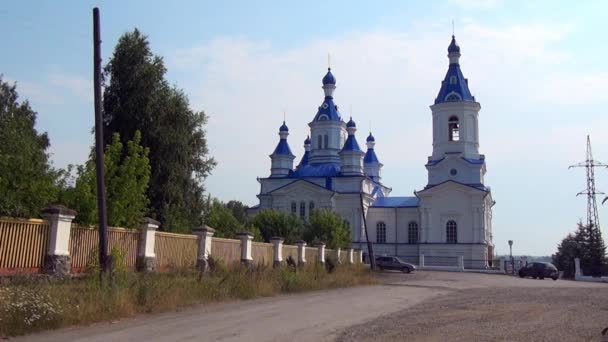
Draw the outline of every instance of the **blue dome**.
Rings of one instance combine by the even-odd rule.
[[[366,140],[368,142],[375,142],[375,138],[373,136],[371,132],[370,133]]]
[[[331,84],[335,85],[336,84],[336,80],[332,73],[331,72],[331,68],[328,68],[328,70],[327,74],[323,77],[322,82],[325,86],[327,84]]]
[[[457,45],[454,34],[453,36],[452,34],[452,39],[450,44],[448,48],[448,53],[456,52],[459,53],[460,51],[460,47]]]
[[[306,144],[310,145],[311,143],[310,137],[308,135],[304,142],[305,146]]]
[[[280,132],[288,132],[289,130],[285,123],[285,121],[283,121],[283,123],[281,127],[280,128]]]
[[[356,127],[356,125],[354,121],[352,120],[352,116],[349,121],[346,125],[347,128]]]

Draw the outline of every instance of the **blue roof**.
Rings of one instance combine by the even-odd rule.
[[[283,121],[283,123],[281,127],[280,128],[280,132],[288,132],[289,130],[285,123],[285,121]]]
[[[309,144],[307,145],[311,144],[311,141],[309,136],[308,135],[304,142],[305,145]]]
[[[328,68],[328,70],[327,74],[323,77],[322,82],[324,85],[327,84],[331,84],[335,85],[336,84],[336,80],[332,73],[331,72],[331,68]]]
[[[428,161],[426,165],[424,166],[433,166],[438,164],[446,158],[440,158],[442,159]]]
[[[273,153],[273,155],[289,155],[289,156],[293,155],[288,144],[286,139],[280,139],[279,143],[278,144]]]
[[[353,121],[352,116],[346,125],[347,128],[354,127],[356,127],[356,123]]]
[[[298,166],[297,167],[298,169],[304,166],[308,165],[309,159],[309,151],[305,151],[305,152]]]
[[[323,163],[325,164],[311,165],[305,165],[299,168],[290,175],[291,178],[312,177],[332,177],[340,175],[341,168],[340,164],[336,163]]]
[[[460,47],[457,45],[454,34],[453,36],[452,34],[452,39],[450,44],[448,48],[448,52],[450,53],[455,52],[460,52]]]
[[[366,153],[364,157],[364,163],[379,163],[379,161],[375,152],[373,148],[369,148]]]
[[[354,135],[349,135],[343,147],[342,151],[355,151],[360,152],[361,150]]]
[[[366,140],[368,142],[375,142],[375,138],[373,136],[371,132],[370,133]]]
[[[314,119],[315,121],[319,121],[319,119],[322,115],[326,115],[328,118],[328,120],[335,121],[341,121],[341,116],[336,105],[335,105],[333,101],[333,97],[329,96],[326,96],[324,101],[319,108],[317,113]]]
[[[476,165],[483,164],[484,164],[485,160],[484,158],[476,159],[474,159],[462,157],[462,159],[463,159],[468,162],[472,164],[478,164]]]
[[[414,208],[419,206],[419,199],[416,197],[377,197],[371,207],[382,208]]]

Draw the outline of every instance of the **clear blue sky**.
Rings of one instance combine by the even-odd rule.
[[[393,188],[393,195],[408,195],[426,185],[425,159],[431,152],[431,116],[428,106],[433,102],[447,67],[446,49],[450,39],[452,18],[462,53],[461,64],[471,90],[483,107],[480,114],[480,148],[488,163],[487,185],[491,186],[497,203],[494,209],[494,240],[499,254],[508,252],[507,239],[514,239],[515,254],[553,254],[556,244],[586,215],[585,199],[574,195],[585,187],[584,170],[567,170],[568,165],[584,159],[586,134],[591,134],[596,159],[608,161],[607,108],[608,48],[606,43],[608,3],[601,1],[568,2],[555,1],[449,0],[448,1],[332,1],[285,4],[274,1],[181,1],[172,3],[157,1],[13,1],[0,6],[0,30],[4,32],[0,68],[5,80],[17,81],[20,94],[39,112],[38,129],[50,133],[54,165],[58,167],[85,161],[91,143],[92,111],[92,7],[101,8],[104,61],[108,59],[119,36],[136,27],[148,35],[154,52],[165,57],[169,80],[186,91],[195,110],[205,110],[210,116],[208,131],[210,149],[220,164],[206,182],[210,193],[223,200],[238,199],[253,206],[259,189],[255,177],[269,175],[269,155],[276,144],[284,110],[287,114],[291,147],[299,160],[308,124],[322,100],[321,80],[326,67],[327,52],[332,54],[332,69],[337,79],[336,102],[358,122],[360,144],[370,125],[377,139],[377,154],[384,164],[384,181]],[[608,191],[608,170],[597,170],[597,187]],[[600,217],[608,228],[608,211],[600,205]]]

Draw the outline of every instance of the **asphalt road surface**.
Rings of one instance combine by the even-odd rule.
[[[385,272],[380,275],[382,285],[323,291],[193,307],[177,312],[140,316],[115,322],[99,323],[90,326],[69,328],[17,338],[16,341],[264,341],[403,340],[433,341],[438,340],[486,340],[496,337],[500,340],[510,340],[499,329],[505,321],[520,314],[516,306],[507,306],[509,299],[521,302],[521,295],[530,294],[526,301],[542,299],[542,303],[555,300],[540,294],[549,293],[561,295],[571,301],[569,310],[602,300],[608,293],[608,285],[583,282],[523,279],[502,275],[419,271],[412,274]],[[534,304],[532,313],[521,320],[529,323],[544,310]],[[488,323],[484,334],[474,334],[475,324]],[[607,304],[600,319],[608,318]],[[498,307],[493,304],[494,299],[502,301]],[[598,336],[599,332],[595,330],[587,335]],[[518,335],[511,340],[527,339]],[[552,315],[550,319],[559,319],[561,315]],[[508,314],[491,314],[507,310]],[[439,317],[454,312],[453,316]],[[459,327],[468,321],[469,326]]]

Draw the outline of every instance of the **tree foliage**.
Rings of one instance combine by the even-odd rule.
[[[19,102],[15,83],[11,85],[3,81],[0,74],[0,216],[27,217],[35,217],[39,215],[40,209],[56,199],[57,193],[56,181],[58,174],[50,165],[47,150],[50,145],[49,139],[46,133],[38,133],[35,127],[37,113],[33,111],[27,101]]]
[[[205,224],[210,227],[214,228],[216,230],[215,235],[216,237],[229,238],[234,238],[235,235],[243,230],[243,226],[234,216],[231,210],[218,200],[214,199],[212,202],[211,207],[205,218]]]
[[[579,223],[576,232],[565,237],[558,246],[558,250],[553,256],[553,262],[559,269],[564,271],[564,277],[573,277],[575,272],[574,263],[574,258],[580,258],[582,271],[586,275],[598,276],[602,274],[606,264],[606,260],[605,256],[606,248],[600,230],[595,225],[586,225]]]
[[[113,133],[119,133],[123,142],[132,139],[136,131],[142,131],[142,144],[150,149],[149,155],[151,167],[150,185],[147,192],[150,203],[151,216],[160,221],[164,230],[186,232],[201,224],[205,200],[203,182],[216,164],[209,154],[204,127],[208,119],[204,112],[197,112],[190,109],[188,100],[183,91],[169,85],[165,77],[166,69],[162,58],[152,53],[147,37],[136,29],[121,36],[108,65],[104,69],[105,87],[103,109],[105,129],[104,133],[106,143],[110,143]]]
[[[247,216],[247,212],[248,206],[239,201],[235,200],[230,200],[232,201],[228,201],[225,205],[232,213],[236,220],[238,220],[242,225],[246,225],[248,221]]]
[[[265,209],[256,214],[251,221],[252,225],[260,231],[262,238],[265,242],[269,242],[271,238],[276,236],[284,238],[284,242],[287,244],[292,244],[303,237],[304,226],[301,220],[294,215],[288,214],[275,210]]]
[[[328,248],[344,248],[349,246],[351,242],[351,234],[349,229],[345,224],[344,219],[329,209],[316,209],[311,213],[305,236],[306,240],[311,243],[315,241],[321,241],[325,242]]]
[[[108,223],[112,226],[135,228],[146,213],[149,201],[146,196],[146,192],[150,177],[150,165],[148,157],[149,150],[141,145],[141,134],[137,131],[134,136],[133,140],[127,142],[126,147],[122,143],[119,134],[115,133],[111,144],[107,145],[104,155],[106,194],[106,202],[108,214]],[[93,150],[87,163],[76,168],[77,178],[73,180],[68,178],[61,182],[66,185],[61,198],[63,203],[78,212],[77,221],[83,224],[94,224],[98,223],[96,175],[94,154]],[[74,177],[70,175],[74,167],[70,166],[67,177]]]

